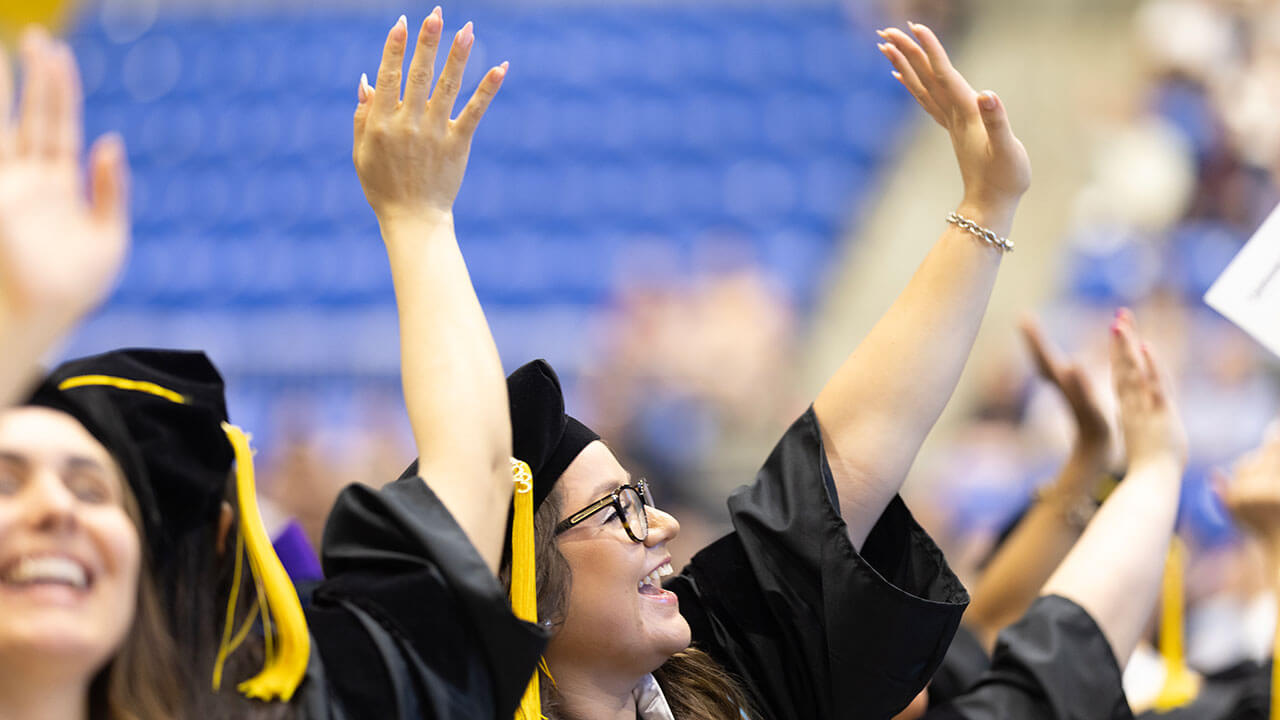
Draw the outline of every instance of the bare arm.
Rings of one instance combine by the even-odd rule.
[[[504,375],[496,348],[454,235],[452,205],[462,181],[475,128],[505,77],[506,65],[491,69],[455,121],[451,115],[473,39],[470,23],[457,33],[433,95],[428,99],[434,58],[443,31],[441,16],[435,12],[421,25],[402,100],[399,92],[408,33],[403,16],[388,34],[375,90],[362,81],[354,123],[354,160],[364,191],[378,218],[392,270],[400,322],[402,376],[407,407],[420,459],[420,474],[453,515],[492,570],[498,571],[512,486],[509,464],[511,434]]]
[[[1079,363],[1067,362],[1045,337],[1037,323],[1029,317],[1023,322],[1022,331],[1040,374],[1057,388],[1071,410],[1076,430],[1072,452],[1056,477],[996,553],[978,580],[964,620],[976,633],[989,651],[994,647],[997,633],[1023,615],[1040,593],[1041,588],[1080,537],[1087,516],[1079,513],[1095,498],[1113,452],[1112,430],[1091,383]]]
[[[9,115],[14,93],[8,63],[0,50],[0,348],[0,407],[19,401],[37,377],[39,360],[108,293],[124,259],[129,237],[126,185],[127,168],[121,139],[112,135],[96,141],[90,152],[87,171],[90,193],[86,199],[84,191],[86,169],[81,158],[83,142],[82,95],[75,61],[67,45],[51,40],[43,31],[32,29],[24,35],[22,45],[24,80],[22,97],[15,120]]]
[[[924,439],[951,396],[976,336],[994,283],[1001,256],[1000,251],[949,224],[899,297],[822,389],[814,404],[851,539],[858,548],[900,487]],[[884,30],[881,48],[895,68],[895,74],[927,112],[950,133],[964,184],[964,197],[955,211],[1002,236],[1009,235],[1017,203],[1030,182],[1030,164],[1024,149],[1011,131],[1005,111],[995,93],[977,93],[951,65],[941,44],[927,27],[912,25],[913,38],[897,29]]]
[[[1123,667],[1140,639],[1158,596],[1176,516],[1182,475],[1187,455],[1185,434],[1170,395],[1168,380],[1162,375],[1152,354],[1137,336],[1130,313],[1121,310],[1113,327],[1111,361],[1129,467],[1125,478],[1100,509],[1070,553],[1044,586],[1043,593],[1063,596],[1078,604],[1091,615],[1107,638],[1119,664]]]

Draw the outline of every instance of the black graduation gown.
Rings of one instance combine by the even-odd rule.
[[[312,665],[295,704],[303,716],[315,720],[406,720],[511,718],[540,658],[548,634],[540,627],[515,618],[503,588],[442,503],[419,477],[408,477],[380,489],[351,485],[341,493],[326,525],[322,554],[326,579],[316,589],[306,613],[313,641]]]
[[[918,526],[899,497],[892,501],[858,553],[849,540],[812,407],[785,433],[752,484],[733,493],[728,503],[735,531],[700,551],[683,571],[664,585],[679,595],[680,609],[692,628],[694,644],[739,677],[754,706],[753,720],[787,720],[795,718],[887,719],[905,707],[926,684],[945,654],[968,601],[967,593],[927,534]]]
[[[1001,632],[989,669],[972,687],[952,702],[937,706],[931,703],[925,720],[1132,720],[1133,716],[1122,688],[1121,671],[1104,636],[1092,618],[1073,602],[1057,595],[1038,598],[1020,621]]]
[[[1206,677],[1197,697],[1188,705],[1162,713],[1148,711],[1138,716],[1139,720],[1266,720],[1270,717],[1271,687],[1271,664],[1244,662],[1218,673]]]
[[[976,635],[962,624],[955,635],[941,665],[929,684],[929,703],[935,705],[941,705],[959,696],[973,686],[990,667],[992,661]]]

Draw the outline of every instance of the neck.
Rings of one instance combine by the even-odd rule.
[[[7,672],[0,672],[0,720],[85,720],[88,716],[88,683],[80,678],[55,677],[51,675],[47,677],[35,676],[28,672]]]
[[[559,703],[566,716],[580,720],[636,720],[636,703],[632,692],[644,676],[629,678],[610,677],[588,668],[564,668],[550,667],[555,678]]]

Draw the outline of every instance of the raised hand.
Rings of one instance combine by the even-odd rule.
[[[97,304],[110,289],[128,247],[127,166],[122,141],[112,134],[99,139],[90,150],[88,165],[89,195],[85,197],[85,170],[81,163],[82,137],[82,95],[76,63],[67,45],[50,39],[42,30],[33,29],[24,34],[21,53],[24,76],[23,92],[16,120],[11,119],[12,89],[8,65],[0,52],[0,300],[5,322],[39,322],[66,326]],[[66,328],[53,328],[55,335]]]
[[[401,93],[402,72],[408,34],[406,17],[401,16],[386,39],[375,87],[370,87],[363,75],[358,92],[359,101],[354,118],[353,160],[367,198],[381,222],[403,218],[418,219],[450,213],[467,165],[472,138],[478,124],[506,76],[507,62],[490,69],[456,120],[451,117],[474,38],[472,23],[468,23],[455,35],[449,55],[433,92],[431,86],[434,64],[443,29],[441,9],[437,6],[423,23],[419,31],[402,98]]]
[[[1055,386],[1070,408],[1077,429],[1076,450],[1104,462],[1108,462],[1115,448],[1114,429],[1099,399],[1098,393],[1080,363],[1063,357],[1061,351],[1046,338],[1040,325],[1034,317],[1026,315],[1020,324],[1021,333],[1040,376]]]
[[[1165,377],[1149,347],[1137,337],[1132,313],[1122,308],[1117,313],[1112,329],[1111,358],[1112,372],[1120,413],[1120,422],[1130,473],[1142,465],[1171,463],[1180,470],[1186,464],[1188,451],[1186,434],[1171,396],[1169,379]]]
[[[941,43],[930,29],[922,25],[910,23],[911,36],[896,28],[888,28],[878,33],[886,42],[878,46],[895,68],[894,77],[900,81],[929,115],[949,132],[964,184],[964,200],[961,207],[981,209],[1002,221],[1011,217],[1019,199],[1029,186],[1031,178],[1031,166],[1026,150],[1012,132],[1004,106],[997,95],[989,90],[978,94],[952,65]]]

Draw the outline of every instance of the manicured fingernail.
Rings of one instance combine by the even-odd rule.
[[[406,15],[402,14],[398,19],[395,26],[407,28],[407,19]]]
[[[425,27],[428,33],[432,35],[440,33],[443,27],[442,19],[434,11],[425,19]]]
[[[888,39],[888,36],[885,30],[881,29],[876,31],[876,34],[882,38],[887,39]]]
[[[989,91],[985,91],[979,95],[978,102],[979,106],[982,110],[991,111],[996,109],[996,100],[994,94]]]
[[[458,43],[461,48],[465,49],[469,49],[473,43],[474,37],[473,23],[469,21],[458,33]]]
[[[891,74],[894,78],[900,81],[902,80],[902,77],[900,73],[896,71],[892,71]]]
[[[1120,330],[1119,323],[1120,322],[1116,321],[1111,324],[1110,328],[1112,333],[1119,336]]]
[[[434,7],[431,16],[438,18],[442,18],[442,7],[438,5]]]

